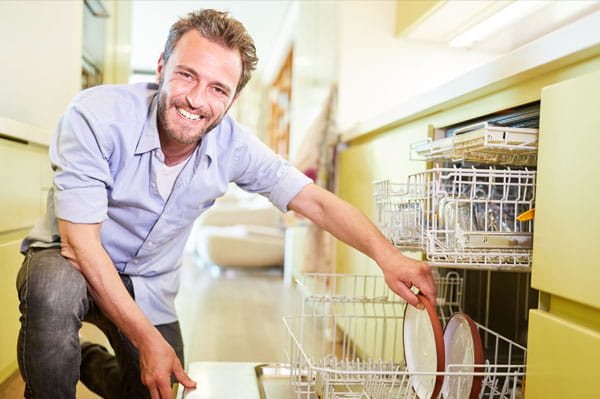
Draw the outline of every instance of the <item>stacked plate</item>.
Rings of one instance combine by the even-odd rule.
[[[411,375],[410,383],[419,399],[436,399],[440,393],[443,399],[473,399],[477,398],[481,389],[482,376],[473,376],[473,373],[481,371],[474,365],[483,364],[483,349],[477,327],[470,317],[463,313],[456,313],[451,317],[443,331],[435,310],[429,301],[422,295],[418,295],[420,302],[424,305],[424,309],[418,309],[412,306],[406,306],[403,329],[405,359],[408,371]]]

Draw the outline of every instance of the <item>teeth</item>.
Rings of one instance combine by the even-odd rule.
[[[192,120],[197,120],[201,119],[201,116],[199,115],[193,114],[181,108],[177,108],[178,112],[184,117],[187,119]]]

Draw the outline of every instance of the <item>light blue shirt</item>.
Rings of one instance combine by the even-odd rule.
[[[179,288],[179,274],[184,246],[195,219],[225,192],[229,183],[234,182],[247,191],[261,193],[282,211],[286,211],[288,202],[312,181],[276,154],[229,116],[225,116],[219,125],[204,137],[177,178],[170,196],[165,201],[158,192],[156,175],[157,167],[164,162],[157,129],[157,85],[144,83],[132,85],[101,86],[83,91],[72,101],[57,128],[50,149],[50,157],[55,173],[53,186],[48,197],[47,213],[37,224],[22,244],[22,252],[31,247],[51,247],[60,245],[57,218],[77,223],[101,223],[101,241],[119,273],[131,275],[137,303],[152,323],[156,325],[177,321],[173,300]]]

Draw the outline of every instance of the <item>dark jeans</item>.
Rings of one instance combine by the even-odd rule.
[[[25,398],[64,398],[74,399],[76,394],[76,384],[79,379],[92,391],[105,398],[114,399],[150,398],[149,392],[141,382],[137,350],[128,339],[99,309],[89,294],[84,276],[62,256],[59,249],[34,249],[28,251],[17,278],[17,287],[20,301],[21,325],[17,348],[19,368],[25,383]],[[116,356],[111,355],[105,348],[96,344],[80,344],[78,334],[84,320],[99,327],[107,336]],[[183,365],[183,346],[179,323],[174,323],[155,326],[171,345]],[[124,285],[133,297],[133,287],[129,277],[121,275]]]

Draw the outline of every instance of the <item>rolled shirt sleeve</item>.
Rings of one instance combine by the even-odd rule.
[[[107,218],[108,203],[107,190],[112,185],[112,179],[108,162],[109,156],[106,146],[101,126],[81,105],[74,104],[69,108],[60,121],[53,141],[50,148],[50,158],[55,172],[53,192],[54,192],[55,217],[75,223],[99,223]]]
[[[248,134],[243,144],[236,148],[234,159],[238,174],[234,180],[240,187],[249,192],[257,192],[267,197],[281,211],[286,212],[289,202],[307,185],[314,181],[305,175],[280,156],[276,154],[255,136]]]

